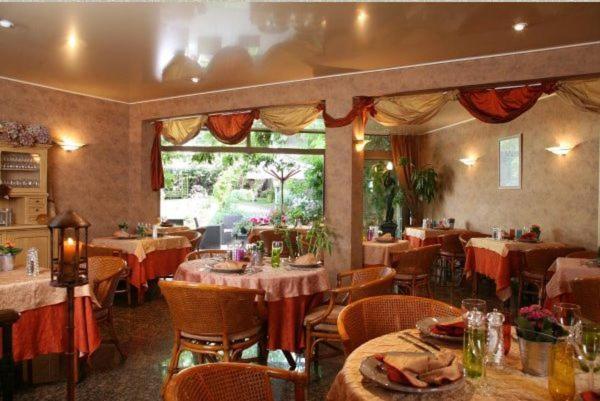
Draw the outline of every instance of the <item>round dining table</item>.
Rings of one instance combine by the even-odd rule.
[[[290,266],[284,259],[281,266],[276,268],[271,267],[269,259],[265,259],[265,263],[253,269],[248,269],[243,273],[223,273],[211,271],[211,266],[218,262],[219,258],[205,258],[185,262],[180,265],[174,276],[174,280],[229,286],[233,287],[264,290],[268,311],[268,350],[274,350],[279,349],[284,351],[289,358],[289,352],[299,352],[304,348],[305,340],[303,321],[308,311],[322,302],[323,298],[323,292],[330,288],[328,275],[324,267],[312,268],[299,268]]]
[[[550,395],[547,389],[547,378],[536,377],[522,373],[521,368],[518,346],[514,341],[501,369],[488,367],[483,382],[486,386],[479,386],[468,380],[460,388],[448,392],[411,395],[387,390],[363,377],[359,370],[362,361],[368,356],[393,351],[424,352],[414,345],[400,338],[397,332],[372,339],[354,350],[347,358],[343,367],[336,377],[327,396],[327,401],[438,401],[442,399],[448,401],[544,401],[550,400]],[[462,342],[448,344],[427,338],[426,341],[437,344],[438,347],[452,351],[460,358],[462,357]],[[403,330],[415,336],[419,336],[419,332],[415,329]]]

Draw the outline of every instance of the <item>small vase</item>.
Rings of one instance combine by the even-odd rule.
[[[523,372],[534,376],[545,377],[548,375],[548,366],[551,349],[553,344],[550,342],[541,342],[529,341],[523,338],[519,337],[519,344],[521,361],[523,369]]]
[[[0,255],[0,264],[2,268],[2,271],[12,271],[14,268],[14,255],[6,254],[8,255]]]

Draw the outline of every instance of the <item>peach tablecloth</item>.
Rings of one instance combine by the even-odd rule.
[[[159,234],[170,235],[175,235],[179,232],[192,230],[192,229],[186,226],[176,226],[166,227],[158,226],[157,230]]]
[[[390,243],[382,243],[375,241],[363,241],[363,265],[378,265],[391,266],[391,252],[398,252],[409,249],[409,241],[405,240],[400,240]]]
[[[485,381],[488,385],[487,394],[467,381],[463,387],[452,392],[423,395],[412,395],[388,391],[363,378],[359,370],[360,365],[363,359],[374,354],[393,351],[422,351],[398,338],[398,333],[392,333],[372,340],[359,347],[348,356],[342,369],[336,377],[327,395],[327,401],[435,401],[443,400],[448,401],[545,401],[550,399],[547,388],[547,378],[534,377],[521,372],[520,358],[517,344],[513,343],[509,354],[505,359],[505,366],[503,370],[487,368],[487,377]],[[462,345],[450,348],[457,356],[462,359]],[[417,335],[417,330],[409,330],[412,334]],[[438,342],[443,348],[445,344]]]
[[[516,277],[520,270],[522,263],[522,252],[530,249],[545,248],[563,247],[564,244],[552,242],[544,243],[527,243],[515,241],[503,240],[496,240],[489,238],[473,238],[467,243],[466,250],[466,256],[465,269],[467,277],[471,277],[473,272],[483,274],[495,281],[496,287],[496,295],[503,301],[507,300],[511,297],[510,281],[511,277]]]
[[[304,346],[304,334],[303,321],[308,311],[322,301],[323,292],[330,288],[327,272],[324,268],[310,269],[293,269],[284,265],[276,269],[266,264],[260,267],[262,271],[251,274],[240,274],[212,273],[208,267],[215,260],[207,259],[201,259],[182,263],[174,276],[175,280],[179,280],[244,288],[265,290],[265,297],[268,309],[268,348],[273,350],[278,349],[294,352],[300,351]]]
[[[437,244],[439,243],[439,236],[443,235],[452,234],[460,234],[468,230],[462,229],[436,229],[432,228],[410,227],[406,227],[405,232],[405,236],[409,243],[411,248],[417,248],[419,247]]]
[[[557,258],[549,270],[554,273],[546,286],[546,292],[548,300],[572,293],[571,283],[576,278],[600,277],[600,267],[595,265],[596,260],[573,258]]]
[[[0,273],[0,309],[14,309],[21,313],[20,319],[13,325],[13,352],[15,361],[31,359],[39,355],[54,353],[62,353],[66,351],[66,324],[67,320],[66,299],[66,289],[50,287],[50,276],[48,270],[43,270],[39,276],[31,277],[27,276],[23,268],[13,271]],[[75,310],[75,341],[76,349],[80,355],[93,353],[99,346],[101,339],[96,322],[93,316],[92,303],[89,286],[76,287]]]
[[[117,239],[113,237],[106,237],[96,238],[92,240],[91,245],[98,246],[107,247],[120,250],[131,255],[135,255],[139,262],[143,262],[149,254],[153,252],[174,249],[187,249],[191,248],[191,244],[186,237],[174,235],[160,237],[155,239],[150,237],[138,239]]]

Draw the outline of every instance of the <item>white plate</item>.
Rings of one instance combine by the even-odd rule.
[[[436,324],[445,323],[452,321],[456,319],[456,317],[429,317],[421,320],[416,323],[416,328],[424,335],[432,337],[437,339],[456,342],[463,342],[463,336],[456,337],[438,334],[431,332],[431,328]]]
[[[393,382],[389,380],[386,373],[381,367],[381,362],[377,360],[373,355],[363,360],[359,369],[362,375],[366,378],[386,389],[406,393],[413,393],[417,394],[434,393],[449,391],[461,388],[464,384],[464,376],[454,382],[440,386],[433,386],[422,388],[412,387]],[[389,352],[388,355],[411,355],[418,356],[424,353],[410,352]]]

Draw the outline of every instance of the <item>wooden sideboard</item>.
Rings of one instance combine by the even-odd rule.
[[[0,143],[0,182],[11,187],[9,199],[0,199],[0,208],[7,208],[12,210],[13,220],[11,226],[0,226],[0,242],[4,243],[8,241],[15,243],[16,247],[24,249],[21,253],[16,256],[15,263],[16,267],[25,265],[27,250],[33,247],[38,249],[40,266],[49,266],[50,260],[50,234],[47,225],[47,164],[48,150],[51,145],[37,145],[33,147],[15,147],[5,143]]]

